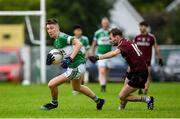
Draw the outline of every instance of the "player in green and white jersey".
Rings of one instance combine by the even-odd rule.
[[[83,34],[83,30],[81,25],[77,24],[75,26],[74,24],[73,31],[74,37],[79,39],[83,46],[82,46],[81,50],[85,57],[86,60],[88,57],[88,51],[90,47],[89,42],[89,41],[88,37],[84,36]]]
[[[84,36],[83,34],[83,30],[81,25],[77,24],[73,26],[73,33],[75,38],[78,38],[82,45],[83,45],[81,49],[82,52],[85,57],[86,60],[88,57],[88,51],[90,47],[89,42],[89,41],[88,37]],[[84,82],[84,75],[86,73],[88,73],[86,70],[84,74],[83,73],[81,79],[81,83],[83,86]],[[72,93],[74,95],[78,94],[76,93],[78,92],[73,90]]]
[[[104,17],[103,19],[102,17],[101,24],[102,28],[101,28],[95,32],[93,41],[92,46],[92,55],[95,55],[95,50],[97,45],[97,54],[100,55],[104,54],[110,51],[111,51],[112,47],[112,46],[109,41],[109,22],[108,18]],[[105,92],[106,90],[107,75],[108,69],[107,70],[108,66],[108,59],[102,59],[104,60],[100,60],[96,63],[98,63],[98,67],[99,77],[98,75],[99,82],[101,86],[101,92]]]
[[[105,100],[103,99],[98,98],[94,92],[87,87],[83,85],[82,86],[79,79],[84,72],[85,70],[85,59],[83,54],[80,50],[82,46],[82,45],[78,39],[61,32],[60,33],[60,28],[58,24],[57,20],[53,19],[49,19],[48,21],[47,19],[46,25],[47,31],[49,35],[53,40],[54,38],[54,47],[57,48],[63,52],[64,52],[65,57],[62,62],[61,65],[62,68],[67,68],[67,71],[64,73],[56,77],[55,77],[49,81],[48,86],[50,88],[52,100],[48,103],[42,106],[41,105],[41,109],[48,110],[53,109],[58,107],[58,86],[65,82],[66,81],[71,80],[72,88],[77,91],[80,92],[94,100],[96,103],[97,104],[96,107],[98,110],[101,110]],[[49,65],[54,61],[54,58],[52,54],[48,54],[47,57],[46,64]],[[68,46],[71,46],[72,49],[69,49]]]

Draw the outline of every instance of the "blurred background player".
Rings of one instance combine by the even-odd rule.
[[[108,18],[104,17],[103,19],[102,17],[101,23],[101,27],[103,27],[99,29],[95,32],[94,37],[92,44],[92,56],[95,55],[96,45],[97,47],[97,54],[100,55],[104,54],[112,50],[112,47],[109,41],[109,33],[108,35],[109,29],[109,22]],[[98,75],[99,75],[98,77],[101,88],[101,92],[105,92],[106,90],[107,76],[108,68],[107,64],[108,66],[108,59],[106,59],[98,61]]]
[[[158,46],[156,40],[155,36],[153,34],[149,33],[149,24],[145,21],[143,21],[139,23],[139,26],[140,34],[135,37],[134,41],[137,45],[138,47],[142,52],[145,58],[146,62],[148,66],[148,70],[149,76],[148,74],[148,79],[145,85],[144,92],[144,94],[147,94],[149,86],[149,84],[151,80],[151,61],[152,53],[152,49],[154,46],[156,57],[157,55],[159,65],[162,66],[163,66],[163,61],[160,55],[160,51]],[[142,94],[143,92],[140,88],[139,93],[140,94]]]
[[[123,38],[122,33],[119,29],[115,28],[110,31],[110,43],[115,46],[117,46],[117,49],[114,50],[100,56],[97,55],[88,57],[90,60],[95,63],[98,60],[100,60],[117,56],[119,54],[121,54],[125,59],[130,67],[130,71],[129,71],[125,80],[128,83],[124,83],[124,85],[121,90],[119,94],[119,97],[121,101],[119,108],[120,109],[125,109],[125,107],[128,101],[133,102],[144,102],[147,104],[147,108],[150,110],[153,110],[154,106],[154,98],[151,96],[138,96],[131,94],[134,92],[139,88],[144,88],[147,80],[148,74],[148,68],[145,61],[142,53],[138,48],[136,44],[129,40]]]
[[[83,30],[81,25],[77,24],[75,25],[74,25],[73,29],[73,33],[75,38],[79,39],[79,40],[82,44],[83,45],[81,49],[82,52],[86,60],[87,60],[88,56],[88,51],[90,47],[89,42],[89,41],[88,37],[84,36],[83,34]],[[84,75],[83,73],[81,80],[81,83],[83,86],[84,82]],[[77,93],[77,91],[73,91],[75,90],[72,91],[73,95],[76,95]],[[87,71],[84,72],[87,73]]]
[[[60,28],[58,24],[57,20],[53,19],[49,19],[46,23],[46,25],[47,31],[49,35],[54,41],[54,47],[58,49],[63,50],[64,52],[65,57],[62,62],[61,65],[62,68],[67,68],[66,72],[60,75],[55,77],[49,81],[48,86],[50,88],[51,92],[52,101],[49,103],[45,104],[41,106],[41,109],[48,110],[53,109],[58,107],[58,86],[62,84],[66,81],[71,80],[71,82],[73,90],[75,90],[89,97],[95,101],[97,110],[101,110],[104,103],[104,99],[101,99],[97,97],[95,93],[86,86],[82,85],[80,79],[85,70],[85,59],[80,49],[81,49],[82,45],[79,40],[68,35],[64,33],[60,32]],[[54,60],[54,59],[53,55],[49,53],[47,56],[47,60],[46,61],[47,65],[51,65]],[[67,46],[72,46],[72,48],[71,50],[67,49]]]

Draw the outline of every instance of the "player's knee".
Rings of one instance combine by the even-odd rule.
[[[100,75],[104,75],[102,76],[106,75],[105,71],[100,71]]]
[[[51,89],[55,87],[54,83],[50,81],[48,84],[48,87]]]
[[[102,75],[105,75],[106,74],[106,70],[104,69],[99,69],[99,73]]]
[[[119,96],[120,100],[125,100],[126,98],[126,96],[120,93]]]

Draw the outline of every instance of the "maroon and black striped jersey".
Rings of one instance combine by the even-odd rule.
[[[146,60],[147,61],[151,62],[149,61],[151,61],[152,53],[152,47],[155,43],[155,39],[154,35],[153,35],[149,33],[145,35],[143,35],[141,34],[135,37],[134,41],[137,45],[138,47],[142,52],[143,53]]]
[[[146,71],[147,69],[146,60],[144,58],[143,54],[134,42],[131,41],[126,39],[122,39],[118,44],[118,47],[116,48],[120,49],[122,55],[125,59],[130,67],[130,71],[133,72],[137,72]]]

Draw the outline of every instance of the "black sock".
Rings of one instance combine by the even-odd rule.
[[[120,104],[120,109],[125,109],[126,104]]]
[[[106,85],[101,85],[101,92],[105,92],[106,90]]]
[[[96,103],[99,103],[99,97],[96,96],[92,98]]]

